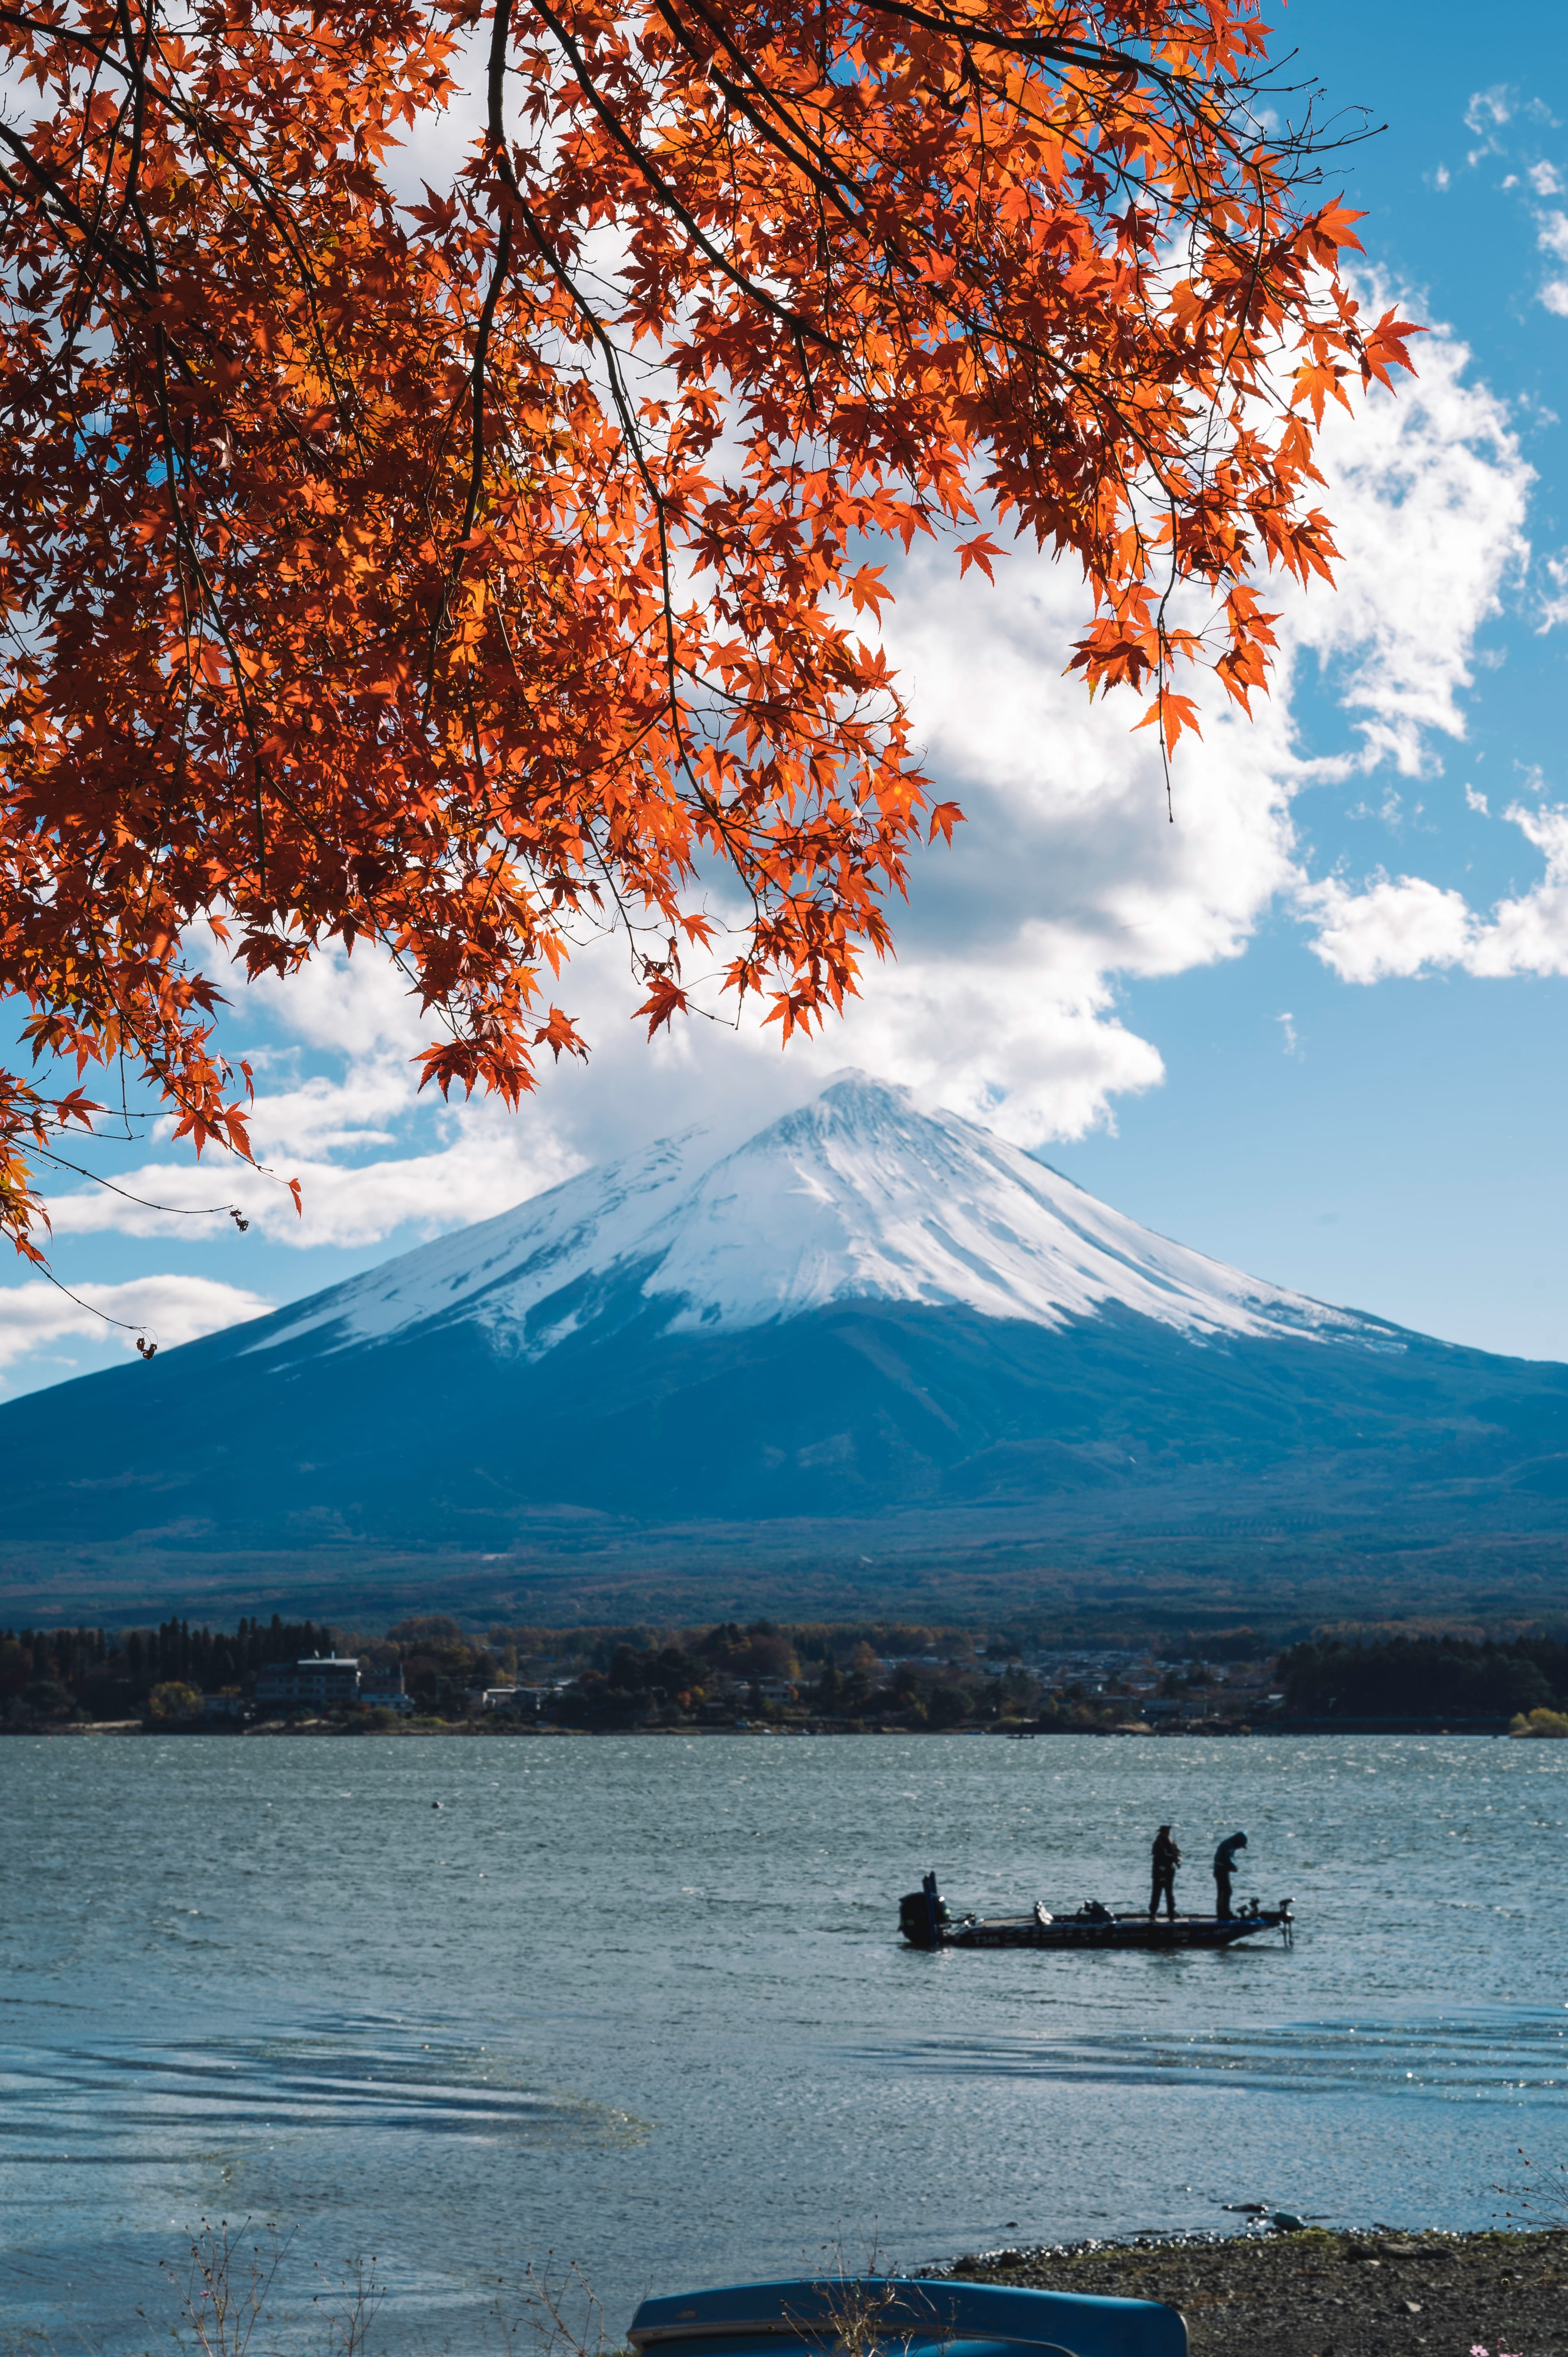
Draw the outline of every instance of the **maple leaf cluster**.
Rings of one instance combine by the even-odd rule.
[[[910,850],[961,816],[930,798],[875,623],[890,595],[875,544],[945,533],[966,571],[993,572],[1005,528],[1081,564],[1093,611],[1074,659],[1090,686],[1140,690],[1167,749],[1196,715],[1171,666],[1208,663],[1241,705],[1265,682],[1271,635],[1260,574],[1326,575],[1334,554],[1311,455],[1325,401],[1408,364],[1400,320],[1363,321],[1338,269],[1357,217],[1316,195],[1313,130],[1264,134],[1257,98],[1268,30],[1244,0],[18,0],[0,13],[0,53],[27,119],[0,125],[0,369],[10,430],[0,482],[4,767],[0,780],[0,979],[40,1065],[130,1063],[174,1109],[181,1135],[249,1156],[248,1081],[216,1052],[217,993],[187,946],[204,925],[251,975],[288,974],[326,943],[384,945],[430,1019],[424,1080],[519,1100],[542,1052],[585,1052],[553,989],[575,941],[623,925],[652,1031],[692,1005],[692,960],[792,1032],[842,1006],[867,952],[885,954]],[[94,1104],[0,1077],[0,1227],[37,1258],[33,1149]],[[479,72],[484,127],[450,186],[399,197],[399,151]],[[1211,621],[1175,625],[1170,593],[1197,587]]]

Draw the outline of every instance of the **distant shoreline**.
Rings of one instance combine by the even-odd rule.
[[[1017,1729],[988,1724],[918,1729],[854,1722],[757,1723],[580,1727],[510,1723],[498,1713],[486,1718],[374,1726],[345,1720],[263,1721],[246,1725],[152,1723],[137,1719],[0,1727],[0,1737],[89,1738],[145,1735],[161,1738],[333,1738],[592,1739],[632,1736],[664,1740],[750,1736],[786,1740],[830,1736],[886,1737],[917,1735],[922,1741],[983,1736],[989,1740],[1032,1740],[1089,1736],[1095,1739],[1219,1740],[1396,1735],[1494,1739],[1510,1735],[1508,1720],[1383,1719],[1169,1726],[1047,1727]]]

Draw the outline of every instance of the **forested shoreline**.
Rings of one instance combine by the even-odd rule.
[[[277,1616],[242,1615],[231,1631],[170,1619],[153,1629],[0,1630],[0,1728],[25,1733],[112,1724],[173,1731],[213,1725],[335,1725],[381,1732],[391,1726],[583,1731],[756,1726],[943,1731],[975,1727],[1022,1733],[1316,1731],[1442,1721],[1478,1731],[1568,1735],[1568,1634],[1539,1629],[1494,1637],[1408,1629],[1325,1630],[1276,1652],[1248,1629],[1116,1646],[1051,1640],[1049,1633],[860,1620],[560,1630],[524,1625],[467,1630],[450,1614],[412,1615],[372,1635]],[[307,1712],[257,1697],[263,1672],[324,1654],[357,1662],[364,1686],[358,1703]]]

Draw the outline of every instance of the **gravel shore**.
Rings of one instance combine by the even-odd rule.
[[[1203,2242],[1102,2244],[1070,2250],[1004,2250],[956,2260],[941,2272],[961,2280],[1158,2299],[1180,2309],[1187,2323],[1192,2357],[1468,2357],[1474,2344],[1523,2357],[1568,2357],[1568,2232],[1463,2234],[1337,2233],[1314,2230]]]

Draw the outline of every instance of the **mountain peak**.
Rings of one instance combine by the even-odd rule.
[[[815,1096],[727,1149],[714,1125],[700,1125],[577,1177],[499,1217],[419,1249],[267,1322],[247,1347],[268,1352],[314,1338],[317,1350],[370,1342],[433,1320],[477,1321],[498,1351],[536,1359],[604,1314],[608,1300],[657,1315],[662,1331],[739,1332],[856,1299],[952,1308],[1051,1328],[1129,1311],[1192,1339],[1284,1335],[1399,1347],[1391,1329],[1248,1276],[1156,1235],[986,1129],[947,1111],[922,1112],[908,1090],[852,1068],[834,1074]]]

